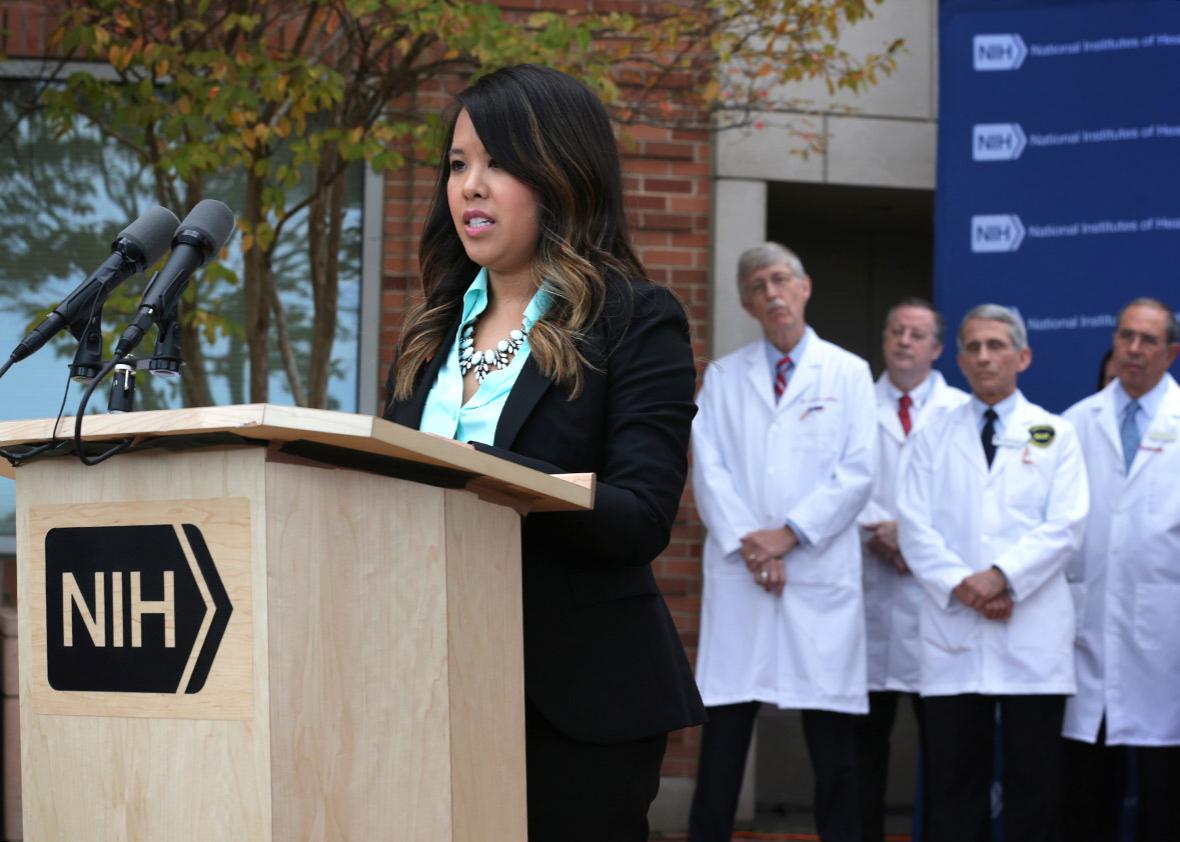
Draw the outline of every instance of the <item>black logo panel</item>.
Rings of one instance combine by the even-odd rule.
[[[185,693],[198,693],[205,683],[233,609],[199,528],[187,523],[182,528],[198,566],[195,576],[172,524],[159,525],[59,528],[46,534],[46,608],[48,682],[57,691],[178,693],[195,646],[202,645],[184,689]],[[202,641],[200,633],[208,615],[208,627]]]

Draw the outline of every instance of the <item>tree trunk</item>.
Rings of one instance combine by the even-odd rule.
[[[277,284],[268,265],[268,272],[271,276],[268,283],[269,294],[268,298],[274,320],[276,341],[294,404],[298,406],[309,406],[306,393],[304,389],[295,353],[291,342],[284,309]]]
[[[339,154],[333,146],[325,146],[319,165],[319,178],[331,178],[330,183],[322,184],[319,197],[309,209],[309,251],[314,309],[308,378],[308,392],[309,406],[326,408],[333,348],[338,318],[337,314],[339,279],[339,256],[343,218],[343,205],[346,169],[339,169]]]
[[[250,401],[254,403],[265,403],[268,399],[269,364],[268,349],[270,314],[268,290],[267,251],[255,240],[251,247],[244,255],[244,271],[243,286],[245,318],[245,332],[248,350],[249,370],[249,389]],[[263,220],[261,195],[264,182],[251,172],[247,177],[245,201],[245,218],[249,231],[256,232]]]
[[[177,317],[180,322],[180,333],[181,349],[185,362],[181,375],[181,394],[184,405],[191,407],[210,406],[214,404],[199,329],[194,321],[183,318],[185,311],[197,312],[200,308],[201,289],[198,283],[190,281],[185,297],[187,301],[178,302]],[[186,213],[203,198],[203,181],[191,179],[185,182]]]
[[[184,405],[190,407],[213,406],[214,402],[207,374],[207,369],[202,347],[200,332],[194,320],[185,320],[182,316],[185,306],[181,305],[178,310],[181,326],[180,330],[182,352],[186,363],[181,372],[181,389]]]

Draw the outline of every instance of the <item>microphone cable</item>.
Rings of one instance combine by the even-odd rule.
[[[94,457],[87,456],[83,449],[81,436],[83,419],[88,402],[98,385],[118,364],[126,359],[127,355],[113,355],[91,382],[83,394],[75,419],[75,427],[73,441],[76,453],[82,463],[87,466],[94,466],[119,453],[123,452],[129,448],[134,441],[134,435],[124,438],[111,447]]]
[[[67,377],[66,384],[53,426],[52,437],[50,441],[20,452],[0,448],[0,455],[4,458],[15,468],[19,467],[24,463],[42,454],[56,450],[60,450],[63,446],[71,444],[71,440],[58,438],[58,429],[62,419],[70,388],[71,380]],[[12,360],[0,370],[0,377],[12,362]]]
[[[0,448],[0,455],[4,458],[15,468],[32,459],[45,453],[60,449],[65,445],[71,443],[71,439],[58,439],[58,431],[68,398],[71,382],[71,377],[67,376],[66,383],[52,429],[52,436],[50,441],[20,452]],[[0,369],[0,378],[17,361],[15,353]],[[91,306],[88,322],[94,317],[99,305],[96,297]]]

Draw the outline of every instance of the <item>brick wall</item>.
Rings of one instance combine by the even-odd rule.
[[[703,369],[709,346],[710,207],[710,136],[703,132],[636,126],[625,129],[621,147],[624,153],[626,207],[634,210],[629,221],[641,257],[652,279],[669,285],[679,296],[689,316],[698,368]],[[690,656],[695,661],[700,609],[702,528],[689,487],[685,492],[669,546],[655,564],[656,575]],[[697,728],[671,734],[663,774],[672,777],[695,777],[698,742]]]
[[[624,168],[624,186],[632,233],[639,253],[652,280],[669,285],[681,299],[689,316],[698,368],[703,368],[709,342],[710,192],[711,137],[705,132],[635,125],[619,131]],[[388,367],[408,304],[417,292],[417,241],[435,180],[434,168],[410,165],[385,178],[380,332],[380,377]],[[686,490],[669,548],[654,564],[657,576],[690,656],[695,661],[700,606],[702,529],[691,494]],[[0,0],[0,28],[3,50],[11,58],[43,56],[52,22],[52,3]],[[664,772],[670,777],[690,777],[695,774],[697,735],[695,729],[671,735]],[[418,107],[442,109],[449,101],[442,85],[417,92]]]
[[[47,42],[49,33],[52,28],[54,3],[50,2],[31,2],[27,0],[4,0],[0,5],[0,50],[11,58],[24,57],[40,57],[47,54]]]

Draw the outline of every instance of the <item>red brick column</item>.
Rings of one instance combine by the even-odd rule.
[[[629,222],[641,257],[652,280],[667,284],[678,294],[689,316],[698,368],[702,371],[709,346],[710,216],[710,136],[705,132],[635,126],[622,130],[626,203],[632,214]],[[684,495],[669,547],[655,563],[655,572],[691,660],[695,662],[699,625],[703,531],[689,485]],[[662,774],[669,777],[695,777],[698,748],[697,728],[671,734]]]
[[[4,0],[0,5],[0,51],[10,58],[39,58],[48,55],[48,37],[55,21],[57,4],[49,0],[38,2],[27,0]]]

